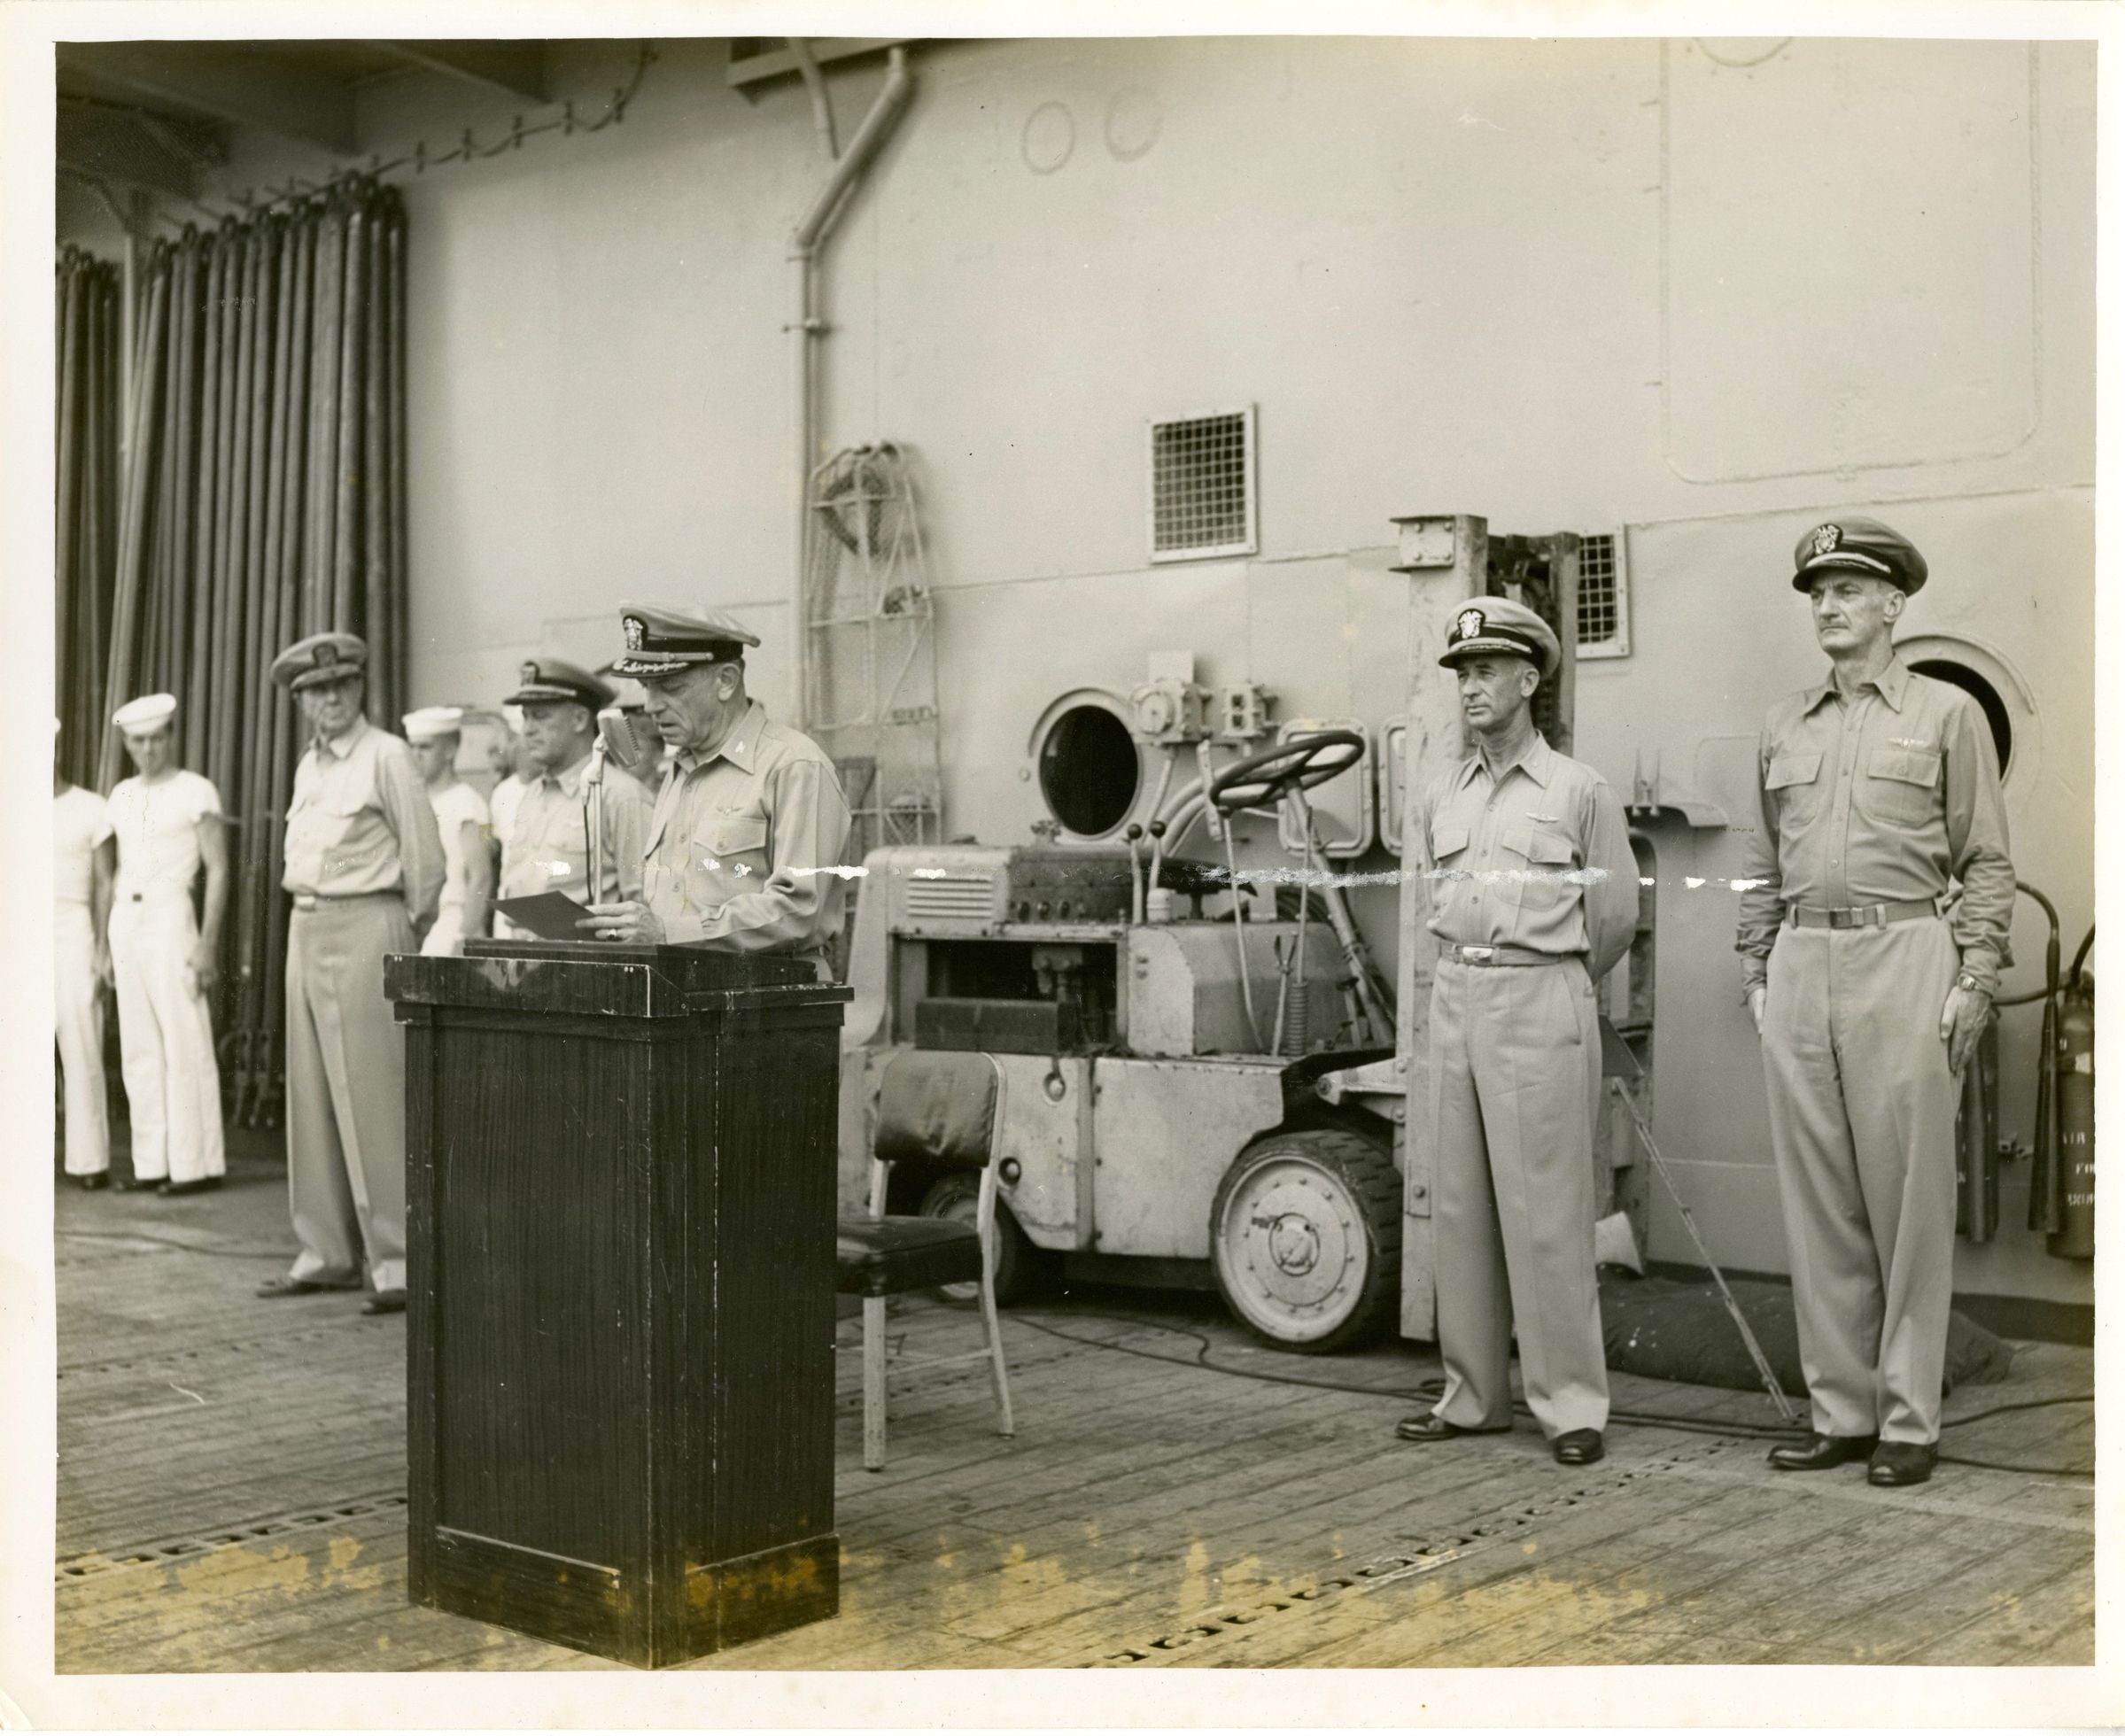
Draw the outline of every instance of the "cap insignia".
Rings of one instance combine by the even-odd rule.
[[[1842,533],[1840,526],[1833,523],[1821,525],[1811,533],[1811,543],[1814,554],[1819,556],[1828,554],[1837,549],[1842,540]]]
[[[630,615],[623,617],[625,648],[630,651],[640,651],[643,648],[645,624],[642,619],[637,616]]]
[[[527,686],[538,684],[540,678],[539,666],[536,661],[528,661],[521,665],[520,677],[523,683]]]
[[[314,651],[314,665],[320,668],[336,664],[338,660],[337,647],[329,640],[319,642]]]
[[[1456,617],[1454,635],[1457,639],[1465,640],[1479,636],[1484,629],[1485,618],[1480,609],[1472,608],[1462,610]]]

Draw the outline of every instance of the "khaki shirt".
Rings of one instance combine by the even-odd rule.
[[[1602,979],[1627,951],[1638,926],[1639,872],[1620,797],[1594,770],[1553,750],[1538,732],[1501,778],[1493,779],[1478,751],[1429,793],[1417,814],[1420,857],[1431,895],[1430,931],[1443,942],[1462,945],[1503,945],[1560,956],[1585,955],[1590,976]]]
[[[1748,844],[1737,942],[1747,991],[1764,982],[1768,957],[1788,906],[1826,910],[1938,899],[1959,879],[1964,891],[1950,918],[1964,968],[1990,994],[2001,967],[2011,961],[2007,931],[2016,889],[1999,777],[1990,732],[1975,702],[1957,687],[1919,675],[1896,658],[1850,700],[1839,699],[1834,680],[1782,701],[1770,712],[1759,741],[1759,820]]]
[[[314,740],[298,764],[285,833],[283,887],[291,892],[337,897],[399,890],[414,923],[425,923],[436,911],[446,871],[442,843],[425,785],[404,740],[361,719],[336,740]]]
[[[603,881],[598,898],[589,897],[586,774],[591,756],[561,772],[543,774],[526,787],[501,832],[502,858],[498,895],[508,899],[557,890],[582,903],[640,900],[642,887],[641,862],[650,799],[638,783],[607,768],[602,809]]]
[[[733,950],[790,952],[807,956],[823,966],[841,920],[846,886],[841,875],[820,871],[840,867],[850,819],[832,763],[816,743],[796,731],[771,723],[756,700],[722,745],[706,756],[679,755],[668,768],[651,817],[643,878],[645,900],[672,942],[709,942]]]

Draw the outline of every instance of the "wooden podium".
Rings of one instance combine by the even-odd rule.
[[[679,947],[531,942],[470,942],[465,957],[392,957],[385,985],[407,1031],[410,1599],[640,1666],[664,1666],[836,1613],[839,1555],[833,1507],[836,1088],[843,987],[818,984],[803,962]]]

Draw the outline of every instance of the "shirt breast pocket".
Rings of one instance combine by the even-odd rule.
[[[1819,753],[1774,755],[1769,763],[1764,779],[1765,791],[1774,798],[1776,810],[1781,820],[1797,825],[1812,819],[1819,806],[1820,776],[1824,756]]]
[[[1527,911],[1552,909],[1564,898],[1570,884],[1564,878],[1575,866],[1576,852],[1570,839],[1533,829],[1518,828],[1504,832],[1500,841],[1508,860],[1504,864],[1509,878],[1505,888],[1508,902]]]
[[[382,864],[386,852],[384,828],[368,818],[368,802],[359,794],[337,793],[316,800],[307,805],[308,827],[321,845],[322,875],[329,880],[361,878]]]
[[[1919,748],[1880,748],[1871,753],[1861,790],[1863,809],[1873,818],[1902,827],[1919,827],[1929,823],[1942,810],[1937,790],[1942,779],[1943,761],[1940,752]]]
[[[756,810],[712,814],[696,841],[696,855],[702,858],[692,877],[698,888],[697,895],[704,903],[719,903],[746,888],[748,880],[756,884],[767,877],[770,825],[767,815]]]

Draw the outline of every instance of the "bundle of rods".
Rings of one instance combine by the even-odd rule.
[[[56,697],[62,730],[58,745],[61,768],[71,782],[89,787],[97,781],[97,751],[108,707],[105,702],[105,667],[116,561],[120,402],[120,279],[116,267],[69,245],[58,259],[56,291],[57,403],[56,407]]]
[[[301,741],[296,709],[267,677],[273,655],[297,638],[328,629],[361,633],[370,647],[368,713],[391,727],[403,709],[407,637],[405,482],[405,212],[396,190],[353,179],[307,202],[156,244],[136,283],[133,378],[103,687],[112,706],[135,694],[167,690],[179,697],[177,761],[214,781],[231,822],[232,890],[216,1016],[233,1120],[275,1125],[281,1104],[286,899],[279,887],[285,812]],[[104,725],[95,784],[107,791],[125,769],[118,732]]]

